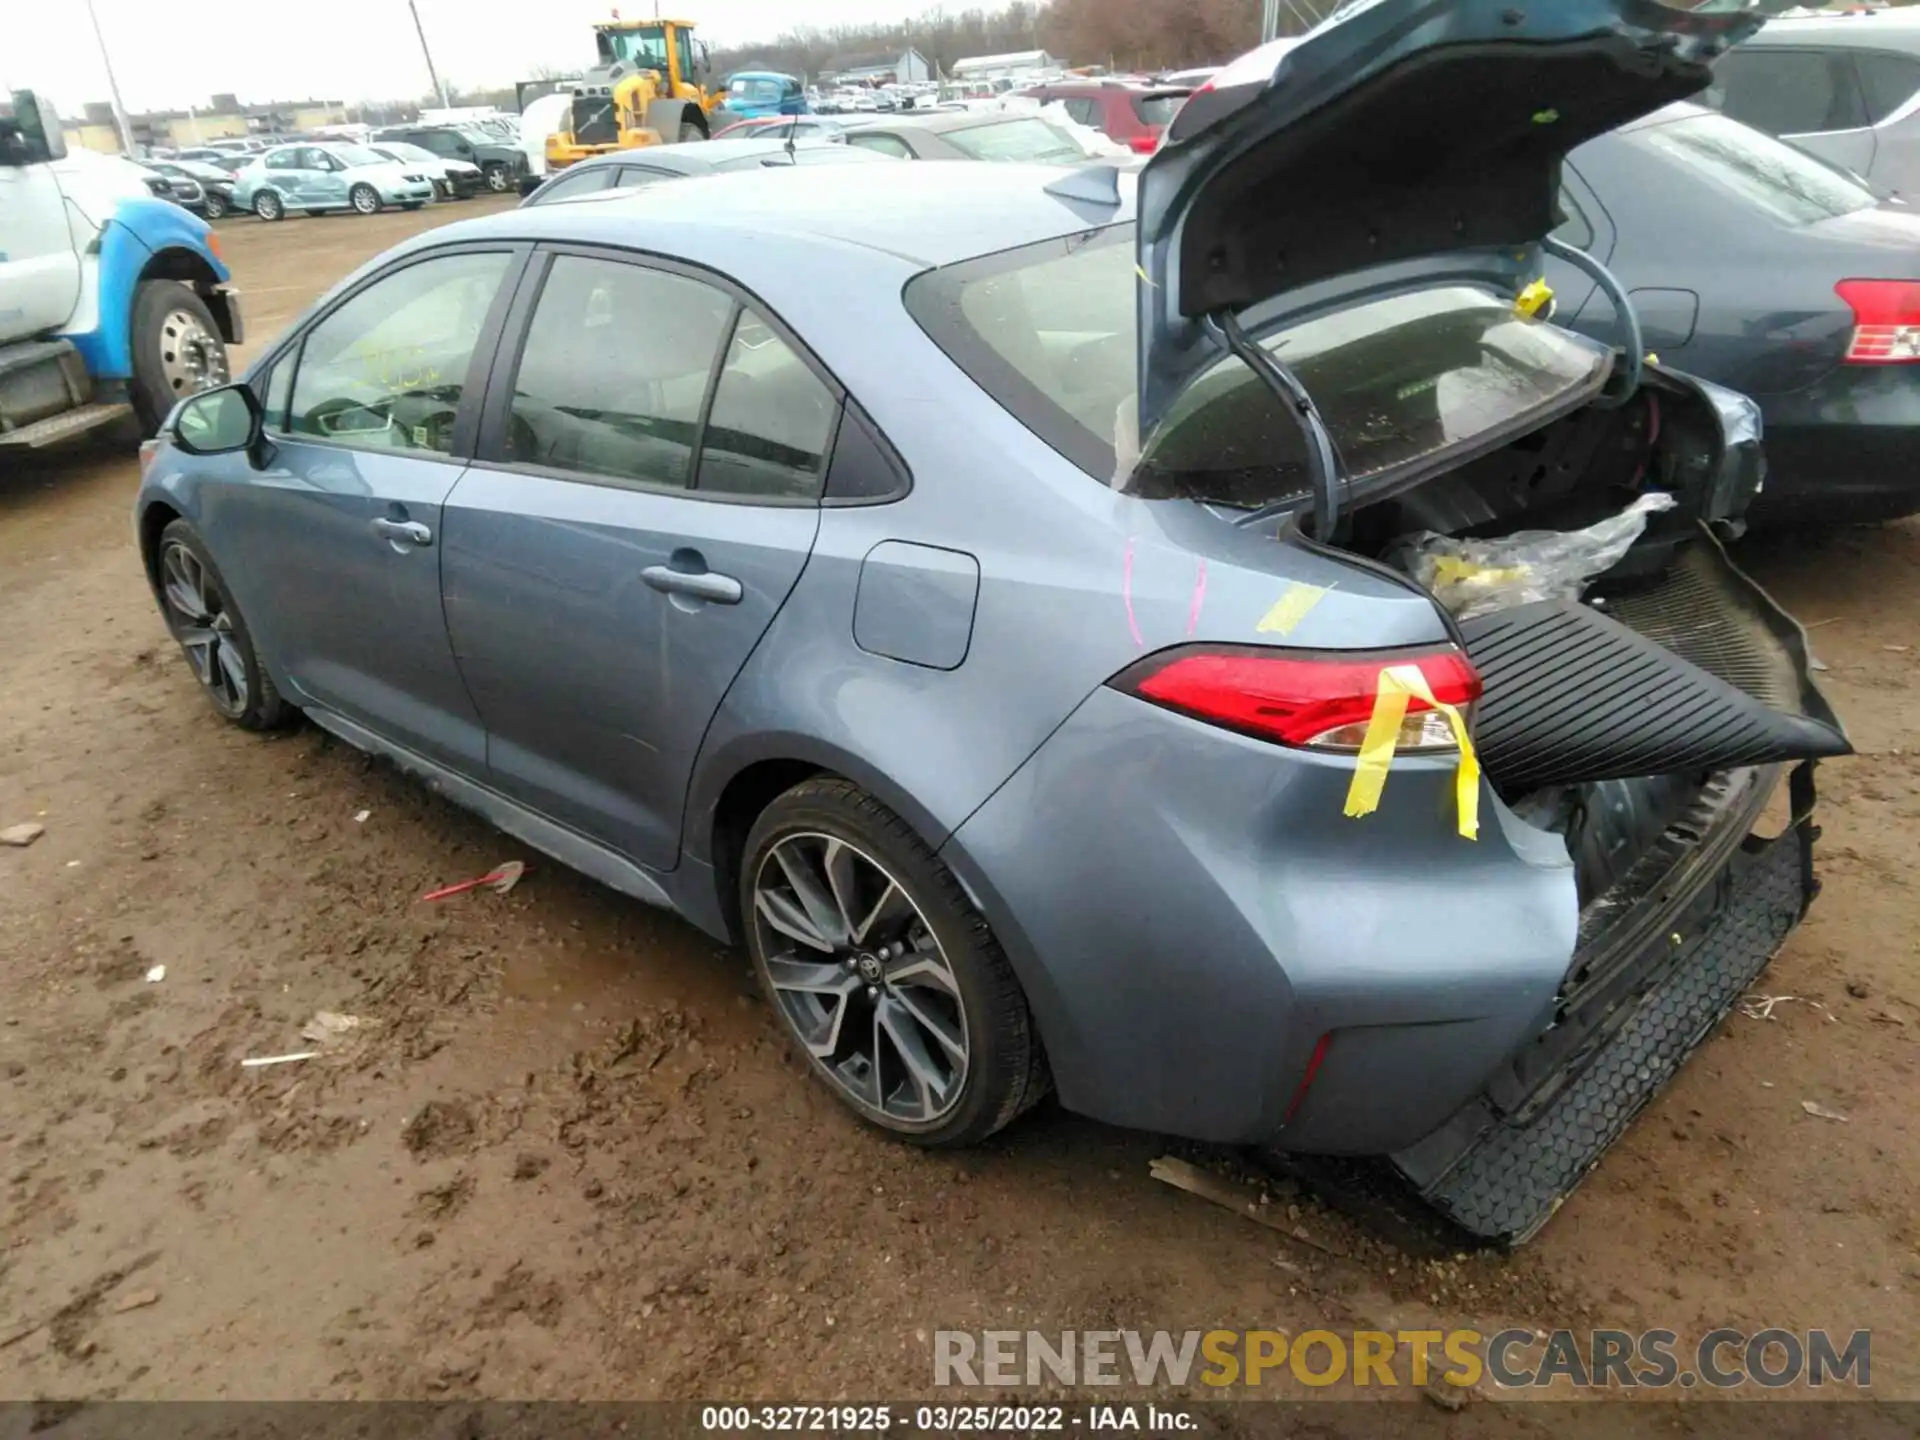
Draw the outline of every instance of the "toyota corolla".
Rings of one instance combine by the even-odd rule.
[[[155,597],[215,710],[250,730],[305,716],[587,874],[745,947],[794,1045],[854,1114],[922,1145],[981,1141],[1055,1088],[1066,1107],[1113,1123],[1279,1151],[1330,1176],[1386,1178],[1489,1240],[1531,1235],[1761,970],[1812,900],[1813,763],[1848,743],[1811,679],[1802,631],[1722,551],[1762,475],[1754,406],[1650,362],[1630,323],[1613,345],[1550,325],[1541,278],[1565,153],[1592,135],[1702,89],[1711,56],[1758,24],[1748,9],[1580,0],[1550,6],[1381,0],[1295,47],[1262,97],[1159,153],[1139,174],[1010,166],[844,167],[692,180],[601,203],[528,208],[422,234],[339,285],[231,386],[185,402],[144,476],[135,521]],[[1603,562],[1573,576],[1525,533],[1615,538]],[[1405,561],[1410,537],[1453,558],[1437,576]],[[1769,839],[1754,832],[1777,787],[1792,803]],[[1620,292],[1602,265],[1569,251],[1594,284]]]

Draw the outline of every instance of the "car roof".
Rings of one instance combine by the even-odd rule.
[[[1743,43],[1743,48],[1759,45],[1792,45],[1815,41],[1844,48],[1893,48],[1910,51],[1920,49],[1920,14],[1912,10],[1893,9],[1877,11],[1774,19]]]
[[[857,165],[813,167],[800,176],[781,170],[702,176],[668,186],[642,187],[596,204],[556,204],[515,209],[426,232],[409,246],[474,237],[636,244],[699,262],[712,235],[750,233],[758,250],[777,257],[781,243],[883,252],[925,268],[936,267],[1133,219],[1134,176],[1121,171],[1118,207],[1068,201],[1047,192],[1059,179],[1088,173],[1074,168],[1007,163],[987,165]]]
[[[731,138],[683,144],[650,146],[614,151],[586,158],[555,173],[556,177],[575,170],[603,168],[617,164],[648,165],[696,174],[731,160],[763,155],[768,156],[784,153],[788,147],[784,140],[768,139]],[[836,142],[796,141],[796,150],[839,148]]]
[[[1043,118],[1037,109],[1032,111],[967,111],[901,112],[870,118],[840,118],[849,130],[871,130],[909,127],[942,134],[1017,120]]]

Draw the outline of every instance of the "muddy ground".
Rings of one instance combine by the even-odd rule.
[[[788,1060],[739,953],[545,862],[311,728],[261,740],[218,723],[168,642],[140,574],[128,521],[138,465],[123,445],[0,474],[0,826],[37,821],[45,836],[0,858],[0,1397],[900,1397],[927,1393],[935,1328],[1391,1327],[1423,1320],[1476,1325],[1874,1329],[1874,1390],[1920,1398],[1920,1083],[1920,739],[1920,523],[1748,548],[1745,561],[1807,622],[1862,756],[1823,769],[1825,895],[1755,992],[1788,997],[1764,1019],[1735,1015],[1535,1242],[1516,1257],[1417,1262],[1277,1187],[1303,1243],[1151,1181],[1155,1138],[1104,1129],[1046,1107],[979,1152],[928,1157],[863,1132]],[[409,215],[227,224],[222,231],[258,339],[273,336],[322,288],[405,233],[499,201]],[[517,891],[423,906],[420,893],[516,856],[539,862]],[[320,1060],[250,1071],[239,1060],[311,1048],[301,1028],[323,1009],[366,1022]],[[1534,1429],[1511,1410],[1476,1404],[1449,1427]]]

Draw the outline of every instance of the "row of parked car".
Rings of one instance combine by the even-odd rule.
[[[516,144],[494,131],[472,127],[414,125],[379,129],[364,144],[292,135],[182,149],[144,162],[157,180],[155,192],[215,221],[239,209],[275,221],[292,212],[317,213],[340,209],[372,214],[388,205],[415,206],[436,199],[467,199],[483,191],[506,193],[519,188],[529,172],[527,158]]]

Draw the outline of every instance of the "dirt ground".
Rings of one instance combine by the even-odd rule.
[[[128,517],[138,465],[120,446],[0,473],[0,825],[44,824],[30,849],[0,849],[0,1397],[470,1397],[867,1399],[928,1393],[934,1330],[1448,1325],[1873,1330],[1874,1391],[1920,1398],[1920,894],[1920,523],[1749,547],[1744,560],[1807,623],[1861,757],[1822,769],[1825,894],[1755,992],[1785,997],[1766,1019],[1735,1014],[1534,1243],[1515,1256],[1420,1262],[1373,1241],[1305,1197],[1272,1191],[1311,1244],[1273,1233],[1148,1178],[1166,1143],[1043,1109],[979,1152],[929,1157],[862,1131],[788,1059],[739,953],[544,861],[310,727],[262,740],[219,723],[166,638],[137,563]],[[221,231],[258,339],[273,336],[321,289],[404,234],[500,201],[406,215],[228,224]],[[419,894],[517,855],[537,864],[517,891],[423,906]],[[319,1010],[365,1020],[319,1060],[244,1070],[239,1059],[315,1048],[300,1032]],[[1509,1408],[1478,1404],[1446,1425],[1532,1429]]]

